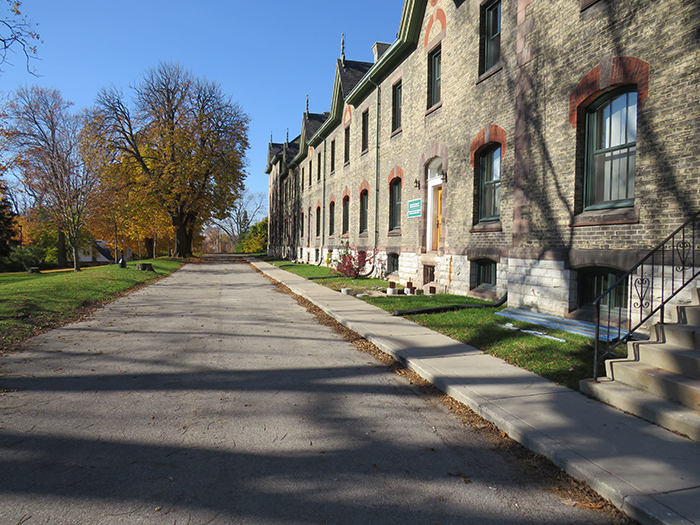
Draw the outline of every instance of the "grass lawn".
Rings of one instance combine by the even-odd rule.
[[[171,273],[178,269],[185,261],[161,258],[147,261],[138,261],[152,263],[155,273],[135,270],[136,262],[128,263],[127,268],[123,269],[115,265],[86,268],[77,273],[70,270],[50,271],[39,274],[13,273],[0,274],[0,351],[9,349],[12,345],[28,337],[59,325],[77,317],[83,308],[93,306],[118,296],[123,292],[137,285]]]
[[[506,307],[468,309],[434,314],[425,314],[406,316],[412,321],[465,343],[522,368],[529,370],[562,385],[578,390],[579,381],[592,376],[593,349],[592,339],[562,331],[516,321],[495,315],[496,312]],[[483,300],[459,295],[442,294],[436,295],[366,297],[362,299],[389,312],[455,304],[486,304]],[[356,292],[388,288],[388,282],[380,279],[355,279],[337,277],[315,281],[332,289],[349,288]],[[307,278],[332,275],[332,271],[324,266],[291,263],[287,261],[267,261],[279,267]],[[559,341],[521,331],[530,330],[563,340]],[[517,329],[506,328],[507,324]]]

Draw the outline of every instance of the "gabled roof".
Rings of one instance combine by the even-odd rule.
[[[284,143],[276,143],[270,142],[268,148],[268,159],[266,168],[265,173],[269,174],[271,171],[274,164],[282,158],[282,154],[284,149]]]
[[[329,118],[329,113],[325,112],[321,114],[309,113],[308,111],[304,113],[302,124],[302,129],[299,144],[299,150],[297,154],[290,162],[290,165],[296,165],[307,155],[309,145],[308,138],[314,136],[317,132]]]
[[[373,63],[338,59],[338,69],[340,81],[341,92],[344,98],[349,94],[356,85],[373,65]]]

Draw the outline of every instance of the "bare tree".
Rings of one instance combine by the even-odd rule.
[[[73,250],[74,270],[80,271],[79,243],[80,233],[84,226],[92,194],[98,182],[97,174],[100,166],[106,161],[107,153],[98,143],[88,140],[86,133],[86,116],[70,112],[71,103],[64,100],[58,90],[33,87],[19,89],[7,107],[7,120],[5,133],[12,156],[10,165],[21,179],[28,193],[32,195],[38,205],[43,205],[52,213],[60,231],[64,231]]]
[[[267,200],[267,195],[263,192],[250,192],[246,187],[232,207],[221,217],[211,222],[219,227],[228,237],[233,245],[235,245],[239,237],[247,232],[251,226],[259,221],[265,213],[265,208]]]
[[[8,55],[16,49],[20,49],[25,58],[27,71],[34,73],[31,64],[31,60],[36,58],[37,50],[35,45],[32,45],[32,41],[39,41],[39,35],[34,31],[33,26],[20,11],[21,2],[16,0],[6,0],[9,10],[9,14],[0,17],[0,65],[7,63],[9,64]]]

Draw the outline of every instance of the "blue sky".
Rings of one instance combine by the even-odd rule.
[[[350,3],[336,0],[308,0],[301,2],[274,0],[206,0],[199,2],[174,0],[24,0],[20,10],[35,24],[43,42],[38,47],[39,60],[33,62],[39,78],[27,74],[22,55],[11,57],[12,65],[5,64],[0,79],[0,92],[7,94],[20,85],[37,85],[59,89],[65,98],[80,108],[91,106],[101,88],[114,85],[128,92],[146,69],[164,61],[178,62],[196,75],[215,81],[242,106],[251,119],[246,185],[253,191],[267,191],[267,177],[264,172],[270,132],[276,142],[282,142],[289,127],[290,139],[298,135],[308,93],[312,112],[329,111],[336,60],[339,56],[341,33],[345,33],[345,51],[347,59],[372,61],[372,45],[377,41],[394,42],[399,25],[403,0],[354,0]]]

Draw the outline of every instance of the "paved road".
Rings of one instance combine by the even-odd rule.
[[[352,347],[247,265],[221,262],[189,265],[170,277],[107,306],[90,319],[33,339],[25,351],[0,358],[0,471],[0,524],[203,524],[207,523],[314,524],[417,524],[608,523],[608,515],[564,503],[521,471],[504,451],[494,450],[490,441],[414,391],[404,381]]]

